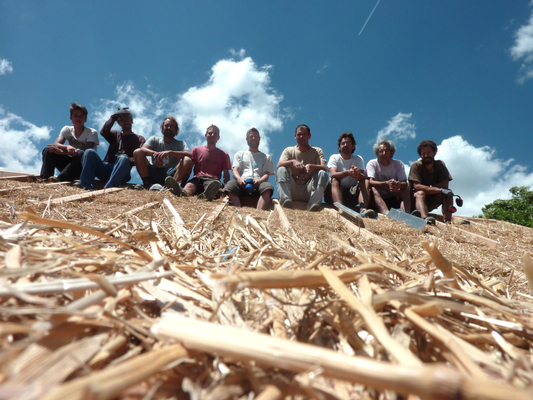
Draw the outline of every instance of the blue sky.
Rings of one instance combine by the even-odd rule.
[[[160,133],[158,126],[166,114],[176,115],[181,125],[180,137],[191,147],[204,143],[203,132],[212,122],[221,128],[219,147],[232,154],[246,147],[245,131],[255,125],[262,133],[262,150],[271,154],[276,164],[283,149],[294,144],[294,129],[300,122],[311,126],[311,144],[321,147],[328,158],[337,151],[337,137],[344,131],[354,132],[357,142],[357,153],[367,162],[374,157],[372,145],[380,135],[394,139],[398,148],[395,157],[408,165],[417,160],[416,146],[420,140],[431,139],[439,145],[438,157],[446,162],[454,178],[450,187],[465,200],[459,215],[473,215],[481,212],[481,207],[497,198],[508,198],[509,186],[533,186],[533,164],[531,157],[533,118],[533,0],[449,1],[349,1],[327,2],[289,1],[250,2],[234,1],[156,1],[0,1],[0,169],[39,171],[41,150],[56,139],[62,127],[69,124],[69,105],[74,100],[90,110],[87,125],[98,130],[117,106],[129,106],[135,114],[134,132],[147,137]],[[103,156],[106,150],[104,139],[98,151]]]

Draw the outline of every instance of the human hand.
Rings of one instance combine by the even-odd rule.
[[[69,156],[73,157],[77,155],[77,149],[74,147],[70,145],[67,145],[66,148],[66,150]]]
[[[296,169],[299,174],[302,173],[306,172],[306,166],[304,165],[300,162],[296,160],[294,160],[293,163],[294,168]]]

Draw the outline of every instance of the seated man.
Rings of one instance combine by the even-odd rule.
[[[310,128],[306,125],[302,124],[296,128],[295,137],[297,145],[293,147],[287,147],[283,152],[277,165],[276,180],[281,206],[289,208],[292,208],[292,201],[303,201],[307,202],[307,211],[319,211],[321,208],[322,199],[328,180],[327,170],[325,165],[326,161],[323,151],[319,147],[310,146],[308,142],[311,137]]]
[[[404,164],[399,160],[392,159],[396,150],[394,142],[388,139],[380,139],[373,147],[374,152],[378,158],[368,162],[366,172],[368,178],[367,184],[370,188],[369,193],[374,202],[378,212],[384,214],[388,211],[390,207],[395,208],[400,207],[401,211],[407,212],[411,212],[411,204]]]
[[[368,209],[369,199],[368,189],[365,183],[366,177],[364,167],[364,161],[362,157],[353,154],[356,148],[356,142],[352,133],[344,132],[339,136],[338,143],[339,154],[335,154],[330,157],[328,164],[331,180],[331,195],[333,202],[337,202],[350,208],[354,209],[359,205],[360,214],[366,217],[375,218],[376,214],[372,209]]]
[[[453,203],[453,193],[448,187],[452,178],[444,162],[440,160],[435,160],[434,158],[437,152],[437,146],[435,142],[428,140],[424,140],[418,144],[417,151],[422,159],[412,163],[409,174],[409,184],[411,192],[414,192],[415,202],[416,209],[420,212],[421,218],[425,218],[430,224],[435,224],[435,219],[432,217],[428,217],[428,211],[431,211],[442,205],[442,211],[445,222],[451,222],[452,214],[448,209]]]
[[[151,136],[143,146],[137,149],[133,153],[137,170],[143,182],[143,186],[139,186],[148,189],[154,184],[164,185],[167,176],[174,176],[178,182],[189,177],[192,170],[193,163],[191,158],[191,154],[185,142],[175,139],[179,131],[179,125],[176,119],[171,116],[166,116],[161,126],[162,137]],[[152,163],[147,162],[150,155],[152,158]]]
[[[79,179],[82,169],[82,158],[84,150],[91,149],[96,150],[99,143],[98,134],[96,130],[84,126],[88,114],[87,109],[83,106],[73,102],[70,108],[70,116],[73,126],[65,126],[61,131],[59,137],[55,140],[54,144],[49,145],[43,150],[42,155],[43,163],[40,175],[42,180],[58,181],[73,181]],[[54,176],[55,169],[61,171],[57,177]],[[64,144],[67,140],[68,144]]]
[[[82,161],[83,168],[81,173],[79,185],[78,186],[88,190],[94,190],[94,183],[95,177],[102,181],[107,181],[105,188],[117,187],[131,179],[130,172],[131,168],[134,164],[133,152],[145,143],[145,139],[141,136],[133,133],[132,128],[133,120],[132,115],[128,108],[124,108],[112,115],[102,128],[100,133],[109,143],[109,147],[103,163],[95,150],[91,149],[86,150],[83,156]],[[111,129],[116,121],[122,128],[122,133]]]
[[[259,131],[255,128],[251,128],[246,134],[246,138],[249,148],[247,151],[240,151],[235,154],[233,164],[233,176],[235,180],[229,181],[226,185],[224,190],[235,207],[241,207],[241,202],[239,196],[249,195],[259,197],[257,204],[257,210],[266,210],[270,208],[272,194],[274,189],[272,185],[268,182],[269,176],[274,174],[274,169],[271,156],[264,153],[258,150],[260,139]],[[246,189],[248,179],[253,179],[253,185],[249,193]]]
[[[191,156],[194,163],[194,177],[182,188],[174,178],[170,176],[165,179],[165,185],[170,188],[173,193],[178,196],[191,196],[198,194],[198,198],[204,198],[211,202],[222,187],[220,180],[223,172],[224,176],[224,182],[227,183],[230,179],[229,171],[231,166],[228,154],[215,146],[220,138],[219,128],[212,124],[207,130],[205,134],[207,145],[193,148]]]

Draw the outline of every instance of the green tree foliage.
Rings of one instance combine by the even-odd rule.
[[[482,209],[482,213],[481,217],[505,221],[524,226],[533,228],[533,192],[526,186],[520,187],[513,187],[508,190],[512,195],[511,199],[503,200],[499,199],[489,204],[485,205]]]

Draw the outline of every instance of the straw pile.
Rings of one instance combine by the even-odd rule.
[[[380,215],[379,220],[365,220],[366,229],[359,228],[329,209],[316,213],[294,210],[264,212],[249,208],[235,209],[222,200],[210,203],[194,198],[177,198],[166,192],[122,190],[83,199],[88,193],[66,185],[31,184],[2,181],[0,185],[0,250],[3,260],[0,266],[0,340],[0,399],[392,399],[401,396],[411,399],[533,399],[533,305],[527,273],[533,281],[533,264],[530,257],[533,230],[506,223],[471,219],[469,225],[439,225],[420,232]]]

